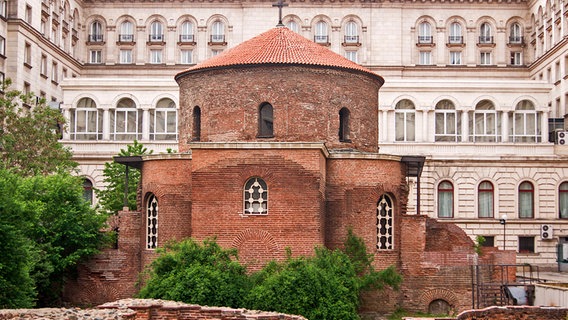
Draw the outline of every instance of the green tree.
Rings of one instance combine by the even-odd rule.
[[[59,142],[60,133],[64,128],[65,120],[60,110],[53,109],[46,105],[45,99],[39,100],[37,104],[32,94],[24,94],[16,90],[9,90],[11,82],[8,78],[1,86],[5,93],[0,98],[0,167],[7,168],[23,176],[44,175],[57,172],[66,172],[78,165],[72,160],[72,152]]]
[[[127,168],[122,164],[114,162],[107,162],[103,171],[105,185],[107,186],[103,189],[96,189],[99,204],[104,212],[110,214],[114,214],[123,209],[124,205],[125,177]],[[128,168],[128,206],[130,210],[136,210],[137,189],[140,179],[140,170]],[[144,145],[135,140],[132,144],[128,145],[126,150],[122,148],[117,156],[138,156],[151,154]]]
[[[249,288],[249,281],[245,268],[237,261],[237,254],[235,249],[223,249],[213,240],[205,240],[202,245],[191,239],[187,239],[181,242],[173,242],[166,244],[163,249],[158,249],[159,257],[151,263],[149,274],[149,278],[146,284],[139,293],[139,297],[146,298],[157,298],[180,301],[201,305],[237,307],[242,306],[242,299]]]

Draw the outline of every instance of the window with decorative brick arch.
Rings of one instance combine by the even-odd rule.
[[[394,213],[393,200],[386,194],[381,196],[377,204],[377,249],[382,250],[392,250],[394,242]]]
[[[146,231],[147,239],[147,249],[155,249],[158,244],[158,216],[159,210],[158,201],[157,197],[153,194],[149,194],[147,198],[146,206],[147,224],[147,233]]]
[[[351,142],[350,137],[350,127],[349,123],[350,113],[349,109],[348,109],[344,107],[339,111],[339,141],[342,142]]]
[[[268,212],[268,190],[266,182],[262,179],[258,177],[252,177],[245,183],[244,192],[244,214],[249,215],[266,215]]]

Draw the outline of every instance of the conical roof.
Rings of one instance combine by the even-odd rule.
[[[278,26],[244,42],[220,54],[194,66],[176,75],[175,79],[191,73],[203,71],[210,69],[228,68],[240,66],[269,65],[301,65],[326,67],[351,70],[368,74],[377,79],[383,85],[384,79],[375,73],[312,41],[300,35],[284,26]]]

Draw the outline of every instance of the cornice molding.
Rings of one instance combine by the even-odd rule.
[[[365,4],[380,3],[396,3],[403,4],[426,3],[431,4],[435,3],[444,4],[466,3],[485,4],[528,4],[529,0],[287,0],[291,3],[308,3],[320,5],[326,3],[361,3]],[[268,0],[84,0],[83,2],[86,4],[94,5],[98,3],[165,3],[178,2],[183,3],[187,2],[192,3],[231,3],[274,3],[274,1]]]

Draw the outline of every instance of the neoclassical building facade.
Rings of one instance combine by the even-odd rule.
[[[427,157],[418,189],[417,178],[408,178],[410,190],[407,213],[427,215],[440,221],[459,224],[470,237],[485,236],[486,244],[518,252],[517,261],[556,269],[558,249],[567,248],[568,236],[568,151],[562,138],[568,100],[568,2],[539,0],[495,1],[326,1],[289,1],[283,9],[283,22],[289,29],[381,75],[386,80],[379,94],[378,117],[378,153],[394,155],[421,155]],[[157,153],[178,149],[178,141],[187,140],[179,126],[179,88],[173,76],[273,27],[278,19],[278,10],[271,1],[120,1],[0,0],[0,79],[11,78],[15,89],[33,92],[61,109],[70,121],[62,141],[74,150],[87,186],[102,188],[102,165],[135,138]],[[499,222],[507,216],[505,227]]]

